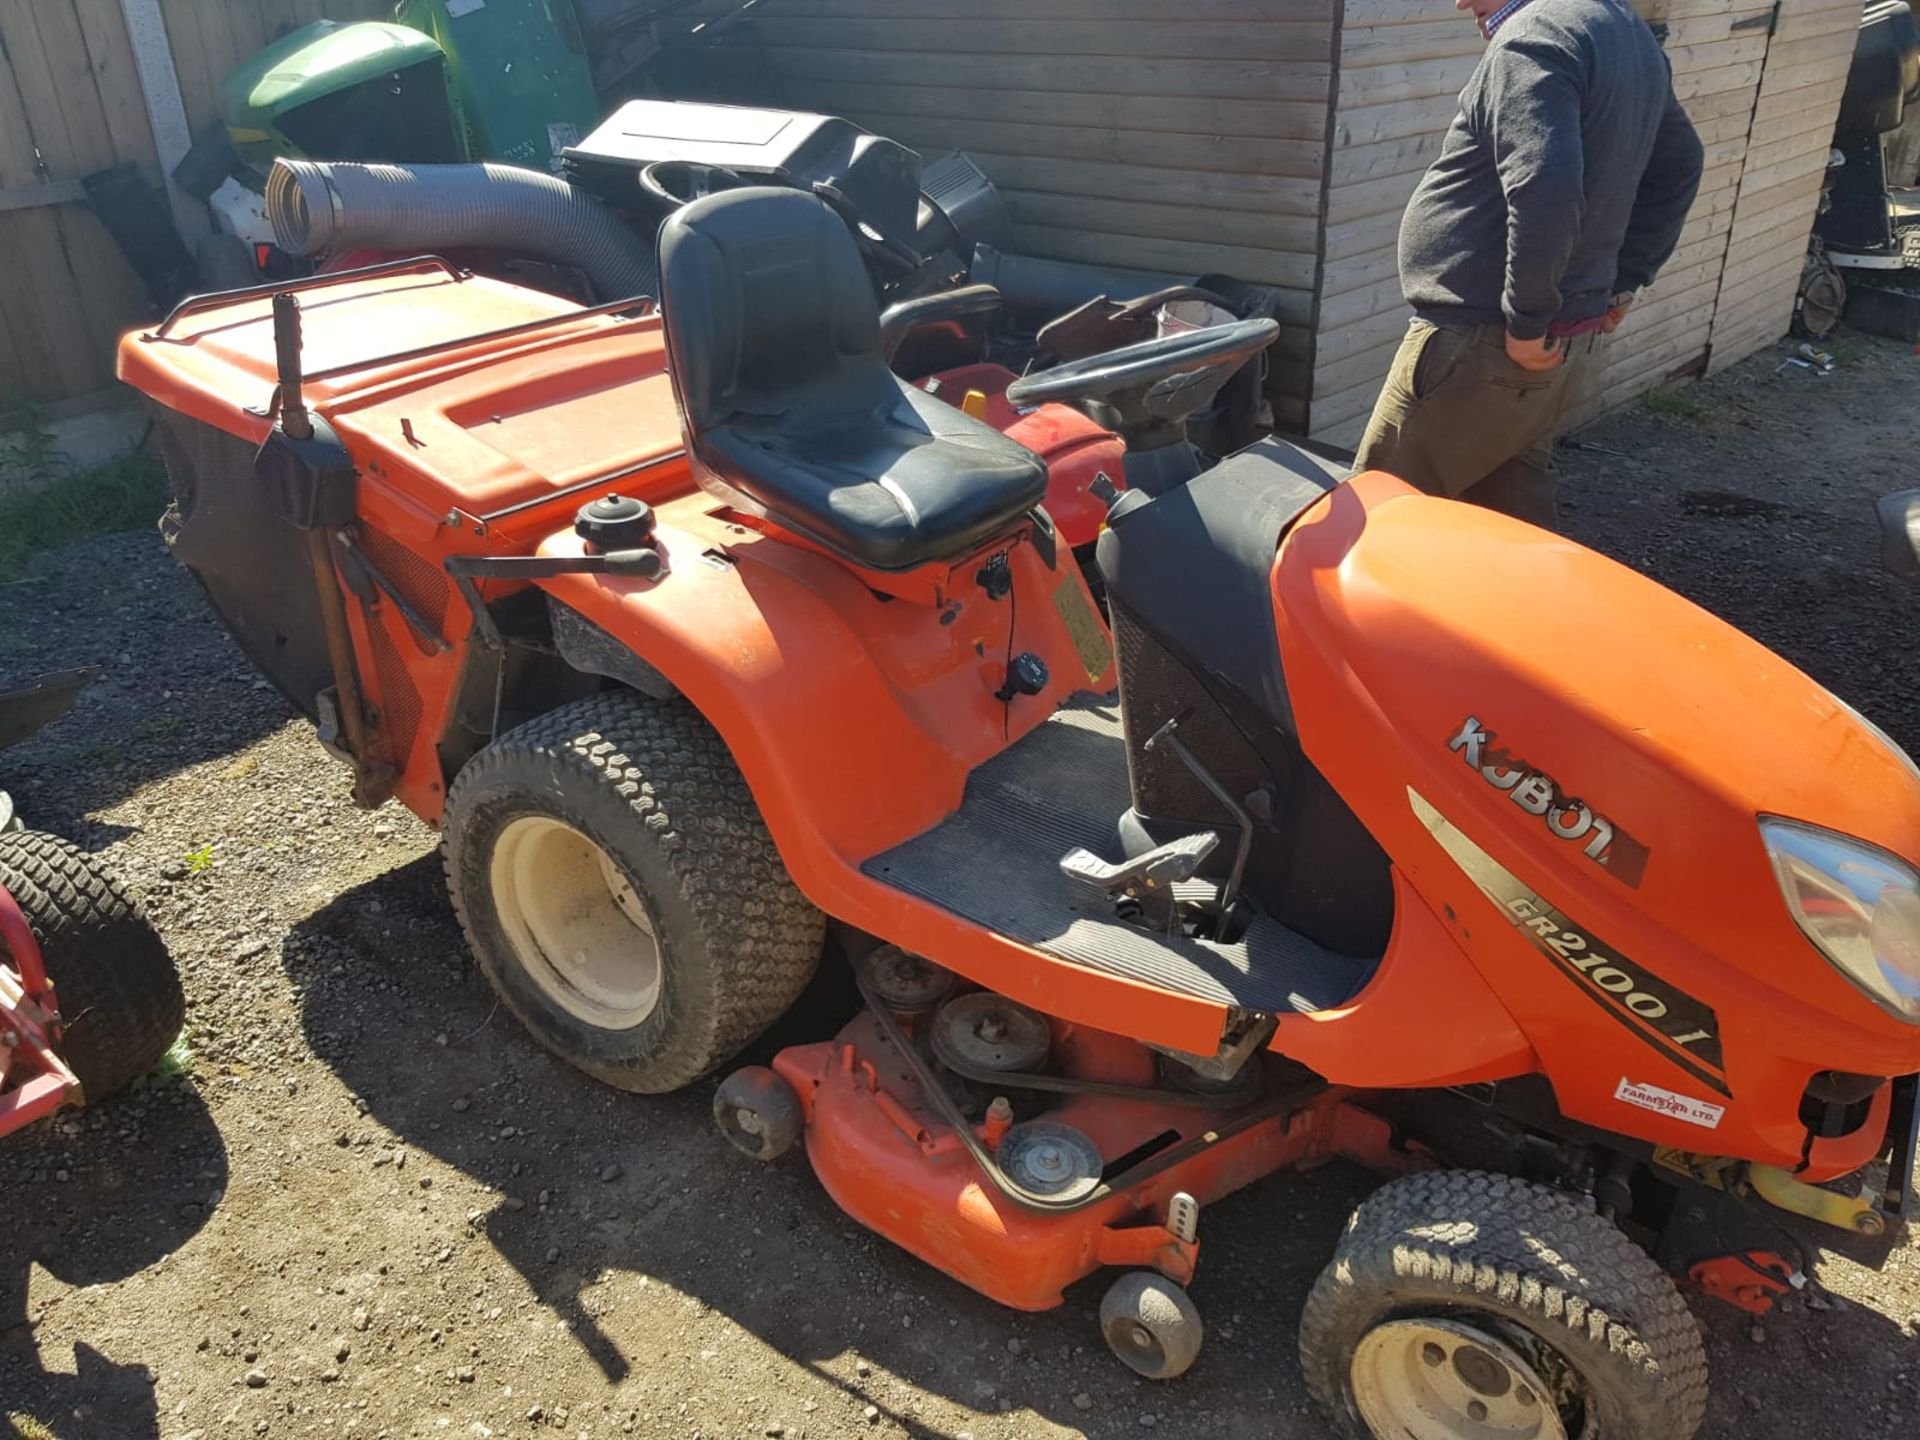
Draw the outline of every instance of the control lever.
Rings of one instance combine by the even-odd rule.
[[[1231,919],[1234,903],[1238,896],[1251,852],[1254,821],[1245,806],[1233,797],[1190,749],[1173,733],[1187,716],[1185,711],[1165,722],[1145,743],[1144,747],[1149,753],[1163,746],[1172,752],[1233,818],[1240,831],[1233,867],[1219,898],[1220,923],[1223,933]]]

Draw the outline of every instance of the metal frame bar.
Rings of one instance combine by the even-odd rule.
[[[176,304],[156,329],[146,333],[143,338],[150,341],[163,340],[176,323],[192,315],[227,307],[253,299],[270,298],[285,293],[297,293],[362,279],[405,274],[431,269],[440,270],[456,282],[470,278],[470,274],[438,255],[423,255],[353,269],[311,276],[300,280],[271,282],[260,285],[185,297]]]
[[[84,185],[78,180],[62,180],[24,186],[0,188],[0,212],[29,209],[72,203],[84,203],[87,198]]]

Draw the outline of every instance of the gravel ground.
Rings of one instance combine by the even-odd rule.
[[[0,675],[99,661],[109,672],[68,719],[3,758],[26,815],[108,855],[140,893],[187,975],[189,1059],[180,1075],[11,1140],[0,1151],[0,1411],[36,1440],[250,1436],[940,1436],[950,1440],[1128,1434],[1322,1439],[1292,1362],[1296,1310],[1366,1179],[1345,1168],[1276,1178],[1211,1209],[1196,1299],[1210,1326],[1207,1352],[1186,1380],[1156,1389],[1125,1374],[1096,1337],[1097,1282],[1039,1317],[1003,1312],[852,1225],[819,1190],[798,1153],[768,1169],[734,1156],[710,1131],[708,1086],[663,1101],[614,1094],[533,1048],[469,968],[442,893],[433,836],[402,810],[353,811],[340,772],[243,661],[150,533],[76,544],[0,585]],[[1920,412],[1920,365],[1898,347],[1857,341],[1839,373],[1820,379],[1764,356],[1687,394],[1698,415],[1663,419],[1641,408],[1590,428],[1567,462],[1572,531],[1747,626],[1919,750],[1916,648],[1897,639],[1920,599],[1877,575],[1871,498],[1911,482],[1912,415]],[[1879,1276],[1832,1258],[1819,1267],[1836,1303],[1792,1301],[1764,1325],[1701,1305],[1717,1380],[1708,1436],[1909,1433],[1920,1392],[1920,1260],[1907,1249]]]

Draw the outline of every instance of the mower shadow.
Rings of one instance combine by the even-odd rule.
[[[97,665],[103,675],[79,695],[71,712],[0,754],[0,788],[11,792],[29,823],[83,816],[111,807],[155,779],[235,753],[285,725],[294,713],[277,693],[257,687],[254,668],[221,626],[192,577],[170,557],[157,534],[147,531],[100,536],[38,556],[28,579],[0,578],[0,686],[26,683],[41,673]],[[116,838],[109,827],[95,826],[75,838],[98,849]]]
[[[1274,1181],[1209,1212],[1210,1255],[1195,1293],[1217,1337],[1218,1363],[1170,1390],[1135,1380],[1108,1355],[1094,1320],[1104,1280],[1077,1287],[1062,1310],[1028,1317],[1004,1310],[859,1228],[832,1204],[798,1151],[767,1167],[734,1153],[712,1128],[712,1081],[665,1098],[620,1094],[538,1050],[463,961],[464,945],[446,903],[436,859],[428,857],[346,892],[295,928],[284,950],[313,1047],[383,1127],[498,1194],[474,1201],[476,1228],[566,1330],[607,1387],[605,1399],[663,1362],[661,1340],[679,1361],[703,1309],[721,1313],[789,1361],[844,1391],[853,1414],[872,1402],[915,1437],[958,1433],[886,1400],[904,1385],[984,1414],[1025,1411],[1100,1434],[1151,1409],[1177,1435],[1181,1416],[1247,1414],[1248,1435],[1285,1374],[1282,1404],[1306,1408],[1289,1362],[1295,1314],[1365,1179],[1350,1171]],[[858,1004],[843,966],[829,966],[801,1005],[740,1061],[762,1061],[781,1045],[831,1034]],[[431,1013],[448,1044],[426,1044],[395,1007],[365,1007],[366,985],[401,953],[409,955],[406,1008]],[[1296,1244],[1275,1256],[1261,1216],[1278,1197]],[[1320,1440],[1318,1425],[1304,1419],[1288,1436]],[[1100,1397],[1091,1416],[1073,1404],[1082,1391]]]
[[[765,1167],[728,1149],[710,1125],[711,1081],[666,1098],[620,1094],[539,1051],[464,962],[464,945],[446,903],[436,860],[430,856],[342,895],[296,928],[285,949],[314,1048],[387,1129],[497,1194],[479,1207],[475,1228],[567,1330],[612,1397],[667,1380],[683,1397],[711,1389],[703,1374],[679,1382],[659,1368],[713,1355],[699,1317],[718,1311],[790,1362],[843,1391],[853,1412],[872,1402],[910,1436],[950,1436],[972,1421],[941,1428],[911,1403],[886,1404],[904,1386],[983,1415],[1023,1412],[1096,1437],[1134,1431],[1152,1413],[1157,1434],[1325,1440],[1294,1364],[1297,1312],[1369,1178],[1346,1167],[1275,1177],[1210,1208],[1203,1225],[1206,1253],[1193,1293],[1208,1326],[1208,1347],[1192,1374],[1169,1387],[1135,1380],[1107,1353],[1095,1323],[1103,1279],[1082,1283],[1056,1311],[1026,1316],[1004,1310],[854,1225],[820,1188],[799,1151]],[[1767,1347],[1750,1340],[1751,1317],[1697,1300],[1717,1380],[1705,1437],[1750,1433],[1752,1407],[1805,1422],[1773,1433],[1815,1433],[1818,1403],[1793,1382],[1809,1366],[1879,1376],[1905,1334],[1881,1314],[1853,1304],[1813,1314],[1802,1300],[1766,1325]],[[779,1045],[829,1035],[857,1002],[832,964],[800,1006],[740,1062],[764,1061]],[[434,1014],[449,1043],[427,1045],[397,1007],[364,1007],[365,985],[408,953],[407,1008]]]
[[[107,1353],[82,1339],[59,1345],[41,1337],[40,1328],[50,1315],[57,1330],[73,1328],[58,1307],[74,1303],[70,1293],[29,1311],[29,1272],[38,1264],[63,1285],[77,1289],[127,1279],[179,1250],[202,1229],[228,1182],[227,1150],[206,1104],[190,1084],[182,1078],[138,1090],[40,1124],[0,1144],[0,1197],[4,1197],[5,1244],[0,1244],[0,1436],[12,1436],[6,1414],[13,1410],[56,1427],[63,1440],[144,1440],[161,1434],[155,1395],[155,1371],[142,1357]],[[76,1134],[56,1127],[76,1121],[83,1127]]]

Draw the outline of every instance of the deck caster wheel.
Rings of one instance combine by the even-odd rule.
[[[1203,1340],[1203,1325],[1197,1309],[1183,1288],[1165,1277],[1149,1271],[1135,1271],[1119,1277],[1108,1290],[1099,1309],[1102,1334],[1117,1357],[1144,1378],[1168,1381],[1186,1372],[1197,1356]]]
[[[803,1121],[798,1101],[788,1084],[766,1066],[749,1066],[730,1074],[718,1087],[713,1104],[714,1120],[728,1142],[743,1153],[756,1160],[773,1161],[788,1151],[802,1131]]]

